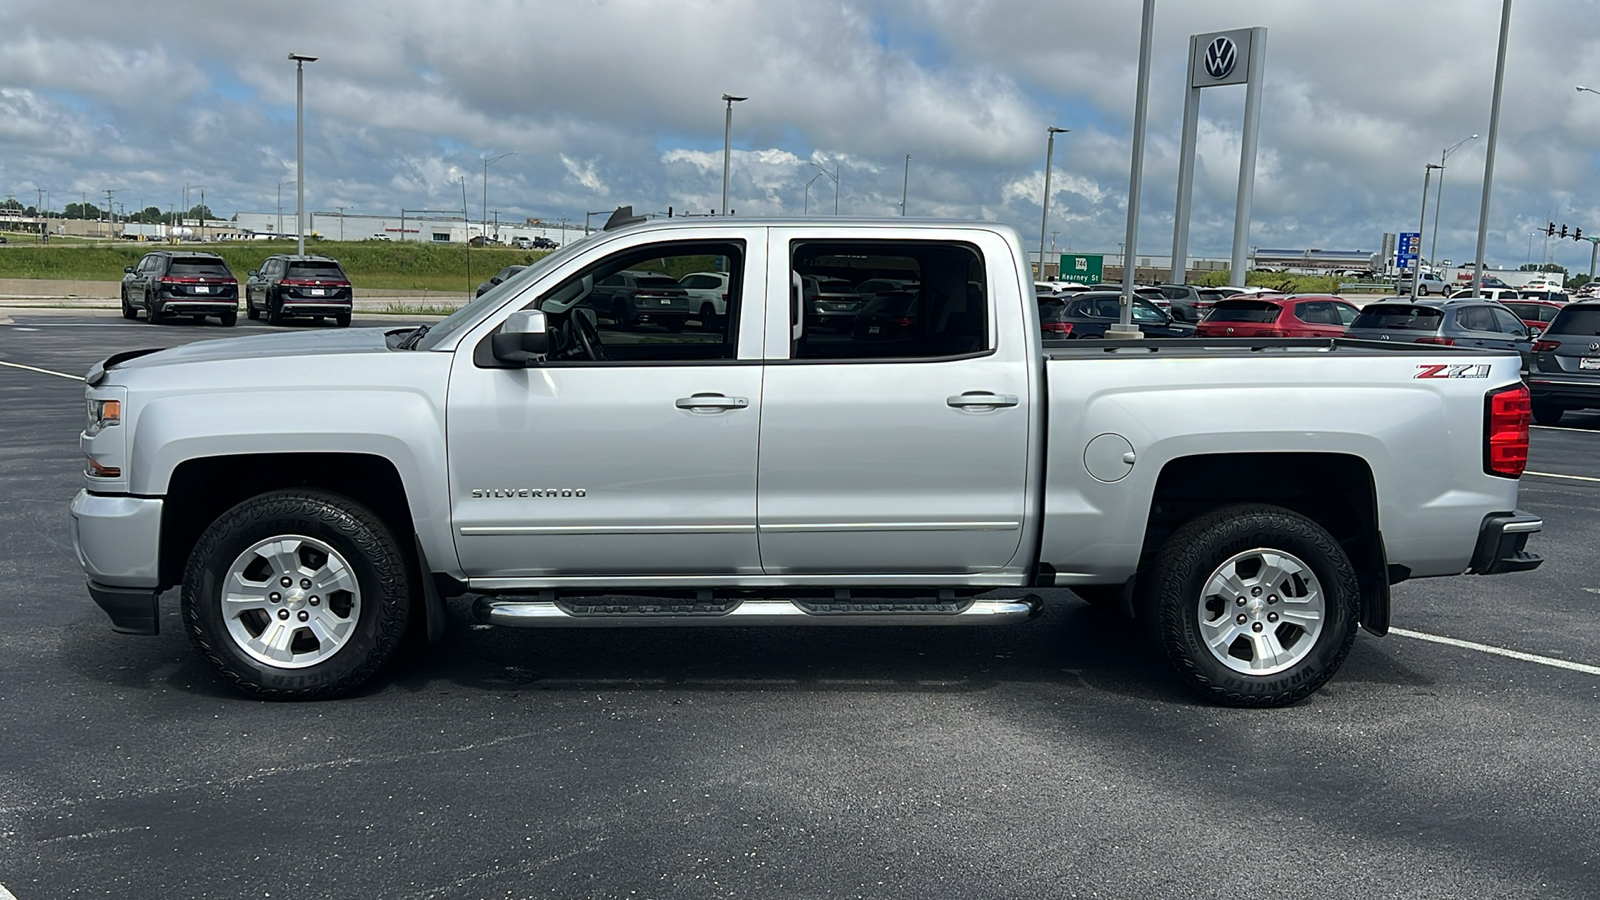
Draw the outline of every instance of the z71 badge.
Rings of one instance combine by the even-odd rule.
[[[1477,378],[1488,378],[1490,374],[1490,366],[1486,364],[1420,364],[1418,373],[1413,378],[1420,379]]]

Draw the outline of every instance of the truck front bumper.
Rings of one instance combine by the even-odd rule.
[[[159,555],[162,500],[121,495],[98,495],[81,489],[70,506],[73,546],[87,577],[90,596],[111,617],[114,630],[126,633],[155,634],[157,626],[156,603],[159,581]]]
[[[1524,549],[1529,536],[1542,530],[1542,518],[1520,511],[1507,513],[1492,513],[1485,518],[1480,528],[1480,535],[1469,570],[1477,574],[1488,575],[1531,570],[1542,564],[1543,558]]]

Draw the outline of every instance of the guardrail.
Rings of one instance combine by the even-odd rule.
[[[1363,293],[1391,293],[1395,291],[1395,286],[1390,284],[1374,282],[1339,282],[1336,290]]]

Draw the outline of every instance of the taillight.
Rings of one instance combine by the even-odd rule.
[[[1454,338],[1436,337],[1423,337],[1415,340],[1414,342],[1420,344],[1440,345],[1453,346],[1455,342]]]
[[[1540,339],[1534,342],[1532,349],[1535,352],[1544,352],[1556,350],[1560,345],[1560,341]]]
[[[1520,384],[1491,392],[1486,398],[1484,461],[1484,471],[1491,475],[1513,478],[1519,478],[1526,467],[1529,445],[1531,398],[1527,385]]]
[[[1072,324],[1065,322],[1044,322],[1041,327],[1042,332],[1054,334],[1070,335],[1072,330]]]
[[[1269,328],[1267,329],[1262,329],[1257,333],[1256,337],[1284,337],[1286,334],[1283,329]]]
[[[901,316],[903,317],[893,317],[890,321],[897,325],[908,327],[914,324],[912,318]]]

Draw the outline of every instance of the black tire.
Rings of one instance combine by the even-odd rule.
[[[348,327],[351,323],[352,317],[352,313],[341,313],[335,315],[334,319],[336,326],[341,328]]]
[[[273,326],[281,326],[285,324],[286,317],[282,311],[281,303],[274,300],[270,294],[264,296],[264,301],[266,309],[267,323]]]
[[[245,298],[245,310],[247,318],[253,321],[259,319],[261,314],[254,304],[248,292]]]
[[[681,333],[686,327],[686,318],[676,318],[663,321],[663,326],[668,332],[675,333]]]
[[[238,315],[237,310],[231,310],[220,315],[220,320],[222,325],[228,327],[236,326]]]
[[[707,332],[721,332],[721,325],[719,319],[712,304],[708,302],[702,305],[699,312],[699,319],[701,323],[701,330]]]
[[[1563,408],[1546,403],[1540,403],[1534,402],[1532,406],[1532,418],[1536,424],[1547,426],[1559,425],[1565,411]]]
[[[153,300],[147,296],[146,299],[147,319],[148,323],[156,325],[165,324],[167,320],[164,310],[161,304],[158,300]]]
[[[613,303],[611,310],[611,316],[616,331],[628,331],[632,329],[633,324],[626,304],[620,300]]]
[[[137,309],[133,307],[129,299],[126,289],[121,290],[121,313],[123,318],[129,320],[136,320],[138,315]]]
[[[245,693],[273,700],[327,699],[346,693],[368,679],[393,653],[404,634],[412,602],[406,557],[384,523],[359,503],[337,494],[316,490],[281,490],[253,497],[228,510],[207,528],[190,554],[185,570],[181,601],[185,629],[192,643],[226,680]],[[347,607],[347,617],[355,620],[337,648],[327,652],[308,626],[303,629],[285,614],[297,605],[303,617],[320,598],[273,593],[279,616],[293,632],[288,653],[328,654],[309,665],[274,665],[248,653],[231,628],[250,628],[242,612],[230,620],[223,607],[222,590],[230,570],[256,545],[279,538],[299,539],[303,542],[293,555],[300,561],[319,552],[309,544],[318,541],[342,556],[358,588],[357,599]],[[272,615],[262,615],[261,636],[273,627]],[[295,651],[302,642],[317,642],[316,650]],[[336,600],[331,592],[324,613],[333,614]],[[275,588],[271,581],[262,581],[263,591]]]
[[[1355,572],[1343,549],[1326,530],[1306,517],[1276,506],[1243,505],[1214,510],[1176,529],[1156,556],[1150,579],[1143,579],[1137,607],[1183,682],[1216,703],[1241,707],[1275,707],[1293,704],[1312,694],[1336,672],[1352,646],[1358,623],[1359,586]],[[1278,616],[1266,602],[1280,602],[1270,585],[1265,593],[1257,586],[1243,604],[1213,595],[1209,602],[1203,595],[1210,578],[1233,559],[1259,549],[1283,554],[1305,564],[1315,583],[1294,574],[1281,583],[1293,590],[1321,589],[1320,631],[1312,633]],[[1201,618],[1211,616],[1211,628],[1231,627],[1235,617],[1258,618],[1250,626],[1258,636],[1267,628],[1274,645],[1283,647],[1294,663],[1281,670],[1257,675],[1234,668],[1251,664],[1244,660],[1224,662],[1205,644]],[[1254,640],[1238,622],[1240,636],[1229,643],[1230,648],[1243,641],[1247,653]],[[1286,591],[1284,605],[1274,608],[1287,613],[1294,601]],[[1243,563],[1232,572],[1242,575]],[[1264,625],[1267,616],[1276,625]]]

